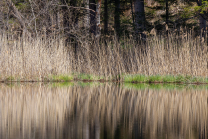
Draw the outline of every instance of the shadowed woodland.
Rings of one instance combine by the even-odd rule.
[[[1,8],[0,21],[0,27],[6,33],[10,33],[14,35],[20,34],[20,36],[29,35],[36,37],[40,37],[43,35],[49,36],[60,35],[65,38],[67,42],[79,42],[79,38],[83,38],[95,36],[96,38],[109,37],[114,36],[118,41],[122,40],[124,36],[128,37],[132,35],[136,39],[144,39],[149,36],[152,29],[157,30],[157,34],[169,35],[167,32],[173,32],[177,30],[180,36],[180,29],[187,30],[194,29],[195,33],[194,34],[195,36],[199,35],[206,36],[206,21],[208,18],[207,9],[208,1],[198,0],[187,1],[181,0],[166,0],[162,1],[156,0],[86,0],[33,0],[35,1],[27,0],[2,0],[0,4]]]

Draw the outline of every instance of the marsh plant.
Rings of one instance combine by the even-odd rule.
[[[48,37],[48,39],[27,37],[19,39],[15,39],[11,36],[7,36],[6,34],[0,35],[0,79],[3,80],[29,81],[42,81],[50,79],[50,77],[56,76],[68,81],[73,79],[73,76],[81,73],[87,75],[85,78],[83,74],[81,78],[85,79],[89,76],[90,80],[99,78],[109,80],[107,79],[119,78],[119,80],[124,80],[123,76],[119,75],[142,75],[134,78],[143,81],[147,80],[145,76],[151,76],[151,79],[149,78],[152,82],[156,80],[162,81],[163,79],[157,75],[163,76],[167,75],[166,81],[173,80],[172,76],[181,75],[186,76],[207,78],[208,70],[208,65],[207,61],[208,57],[208,49],[206,41],[199,41],[199,38],[193,38],[190,33],[185,33],[179,37],[178,37],[170,33],[168,39],[160,36],[154,35],[147,38],[145,45],[138,45],[133,38],[124,38],[122,45],[114,39],[106,39],[108,40],[101,39],[96,41],[82,40],[79,41],[75,52],[72,42],[66,45],[65,40],[58,37]],[[64,77],[67,74],[69,78]],[[144,50],[140,48],[145,48],[145,52]]]

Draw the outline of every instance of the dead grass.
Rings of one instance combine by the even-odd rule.
[[[7,35],[0,36],[0,46],[1,50],[0,55],[0,80],[6,80],[11,79],[19,81],[28,81],[26,80],[42,81],[52,75],[71,75],[75,73],[84,73],[103,77],[107,79],[123,74],[157,75],[183,75],[207,77],[208,71],[208,48],[205,41],[201,42],[200,43],[199,38],[192,38],[190,33],[180,33],[183,34],[179,36],[172,34],[169,35],[169,47],[167,47],[167,40],[163,37],[154,35],[147,38],[146,54],[142,54],[141,51],[140,46],[136,44],[133,38],[123,39],[123,43],[118,43],[113,39],[109,40],[102,40],[96,44],[94,41],[89,42],[81,40],[77,51],[77,55],[74,54],[72,44],[64,48],[64,41],[57,38],[47,38],[47,40],[38,38],[34,39],[29,37],[24,39],[24,41],[17,40],[6,36]],[[107,45],[103,42],[107,41]]]

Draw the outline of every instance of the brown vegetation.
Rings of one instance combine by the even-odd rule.
[[[0,79],[4,80],[8,78],[13,78],[24,81],[29,80],[43,80],[50,75],[70,75],[74,73],[83,73],[103,76],[106,78],[121,74],[133,74],[156,75],[176,75],[180,74],[185,75],[198,76],[207,77],[208,71],[208,65],[207,61],[208,57],[206,42],[202,42],[197,38],[193,39],[190,33],[181,33],[182,35],[178,36],[173,34],[169,34],[169,39],[155,35],[148,37],[145,45],[146,49],[146,52],[141,52],[141,46],[144,47],[144,45],[137,45],[133,38],[123,40],[124,43],[116,43],[115,39],[107,40],[100,40],[99,42],[93,41],[88,41],[87,38],[79,38],[79,46],[75,55],[74,51],[73,42],[66,47],[63,39],[53,37],[45,39],[40,38],[36,39],[29,37],[20,40],[9,37],[4,34],[0,36],[0,45],[1,49],[0,56]]]

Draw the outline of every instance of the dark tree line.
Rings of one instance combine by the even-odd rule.
[[[163,2],[156,0],[102,0],[32,0],[2,0],[0,3],[0,26],[2,30],[12,31],[17,30],[23,35],[28,33],[34,36],[39,36],[45,31],[45,35],[49,35],[53,32],[66,34],[65,35],[68,41],[74,40],[77,37],[94,35],[96,38],[105,35],[115,35],[118,40],[125,34],[126,35],[132,34],[137,39],[146,39],[147,33],[145,32],[150,32],[153,27],[160,31],[164,29],[165,23],[170,28],[176,29],[180,24],[180,28],[188,20],[198,17],[200,30],[203,36],[206,28],[207,14],[206,1],[199,0],[187,1],[182,2],[186,7],[190,5],[194,7],[193,2],[199,10],[193,12],[187,17],[179,16],[184,10],[183,9],[177,14],[171,13],[173,5],[179,5],[181,1],[170,0],[166,0]],[[190,28],[198,26],[191,24]],[[155,20],[156,22],[150,23],[151,20]],[[158,15],[159,11],[162,14]]]

